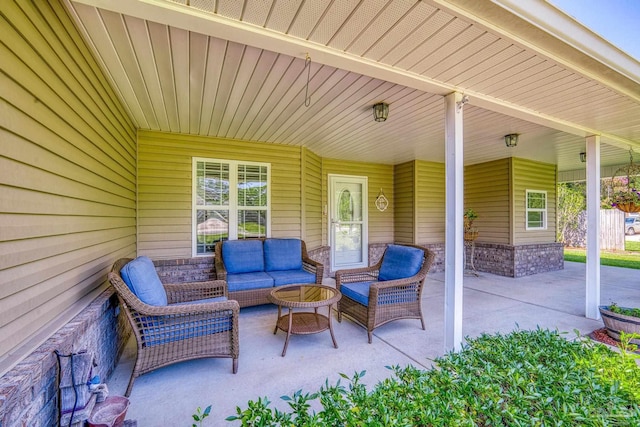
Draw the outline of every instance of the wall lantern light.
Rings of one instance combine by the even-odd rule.
[[[378,103],[374,105],[373,106],[373,110],[374,120],[377,122],[381,122],[385,121],[388,117],[389,111],[389,105],[385,103]]]
[[[580,161],[583,163],[587,162],[586,161],[586,152],[580,152],[579,155],[580,157]]]
[[[509,134],[504,136],[505,144],[508,147],[513,147],[517,146],[519,134]]]

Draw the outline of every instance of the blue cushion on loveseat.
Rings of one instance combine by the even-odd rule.
[[[269,272],[274,271],[299,270],[302,268],[301,247],[301,243],[300,239],[265,239],[264,245],[265,271]]]
[[[167,297],[163,286],[158,276],[153,263],[148,257],[141,256],[126,264],[121,270],[120,273],[123,280],[128,286],[131,291],[143,302],[150,305],[159,306],[163,306],[167,305]]]
[[[263,242],[260,240],[235,240],[222,242],[222,255],[227,273],[233,274],[259,272],[264,270],[264,265]]]
[[[273,277],[275,286],[279,286],[291,284],[312,284],[316,282],[316,278],[315,274],[310,273],[301,268],[297,270],[273,271],[269,271],[268,274]]]
[[[228,292],[244,291],[265,288],[269,288],[274,286],[274,279],[265,272],[251,272],[253,273],[232,274],[228,274],[227,276]]]
[[[389,245],[384,254],[378,277],[379,281],[393,280],[407,278],[417,274],[422,266],[424,256],[424,252],[417,248],[399,245]]]

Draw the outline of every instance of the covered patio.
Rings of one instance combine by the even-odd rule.
[[[444,335],[444,273],[428,274],[423,297],[423,306],[427,328],[423,332],[417,320],[396,321],[375,330],[373,344],[367,344],[366,331],[347,318],[333,324],[339,348],[333,348],[329,333],[292,337],[286,356],[280,357],[285,334],[272,335],[277,309],[270,305],[242,309],[240,317],[240,357],[238,374],[232,375],[229,359],[212,359],[187,362],[161,369],[137,378],[133,388],[128,418],[137,420],[139,425],[184,425],[197,408],[213,405],[208,426],[237,425],[223,420],[234,413],[237,405],[246,410],[248,401],[268,397],[274,407],[284,409],[288,406],[279,397],[299,391],[316,392],[328,379],[331,384],[340,379],[340,372],[349,376],[366,369],[364,380],[368,387],[391,374],[386,366],[411,364],[416,367],[430,368],[434,358],[443,355]],[[566,332],[569,339],[575,337],[574,329],[585,335],[602,327],[602,322],[585,318],[583,313],[585,264],[568,262],[562,271],[514,279],[485,273],[464,277],[464,335],[472,337],[485,333],[507,333],[517,328],[528,329],[542,328]],[[637,270],[602,266],[602,303],[623,302],[631,306],[640,306],[640,288]],[[130,342],[108,385],[111,393],[123,395],[132,367],[132,352],[136,349]]]
[[[144,255],[179,268],[184,262],[201,265],[212,279],[212,236],[234,240],[239,231],[276,238],[298,238],[327,266],[337,257],[330,177],[357,177],[367,217],[361,222],[359,263],[365,265],[389,243],[426,245],[438,254],[424,301],[429,327],[425,334],[416,325],[400,323],[380,329],[373,345],[347,320],[335,329],[340,349],[327,348],[324,334],[294,340],[283,360],[277,350],[283,337],[271,335],[273,307],[242,309],[241,361],[238,377],[218,368],[226,362],[217,359],[177,366],[140,378],[133,396],[132,417],[146,420],[141,411],[152,392],[155,400],[204,394],[193,389],[177,393],[152,387],[156,375],[162,384],[197,383],[183,380],[183,371],[205,372],[212,377],[197,384],[250,392],[252,385],[288,383],[286,390],[264,390],[272,399],[340,373],[367,368],[369,380],[385,374],[384,365],[424,360],[460,347],[463,336],[556,320],[557,324],[541,325],[588,331],[597,323],[599,301],[607,302],[608,292],[621,302],[637,302],[637,291],[623,294],[617,270],[599,269],[597,227],[589,227],[588,271],[566,277],[572,288],[564,296],[550,297],[540,289],[562,276],[562,244],[556,242],[556,189],[560,173],[588,178],[589,223],[598,224],[599,176],[627,162],[629,149],[640,147],[640,63],[543,0],[527,2],[527,8],[512,0],[109,0],[0,1],[0,425],[53,425],[57,418],[55,349],[65,353],[88,349],[97,352],[101,377],[108,377],[115,366],[129,329],[106,277],[116,260]],[[197,163],[236,171],[248,165],[262,169],[243,189],[267,189],[268,201],[251,213],[260,220],[257,227],[238,226],[238,212],[246,206],[229,206],[207,217],[199,216]],[[479,278],[464,277],[463,208],[475,208],[480,233],[476,242],[481,270],[497,259],[498,269],[514,276],[560,270],[514,280],[485,273]],[[180,423],[186,422],[195,407],[213,403],[216,413],[230,414],[215,402],[186,402]],[[384,122],[374,121],[373,104],[387,103],[390,115]],[[237,175],[222,179],[227,189],[238,186]],[[386,195],[388,208],[375,204],[378,195]],[[232,406],[255,396],[234,396]],[[214,220],[235,209],[233,220]],[[528,206],[529,194],[545,206]],[[281,367],[267,376],[262,366]],[[119,393],[118,376],[111,382],[114,393]]]

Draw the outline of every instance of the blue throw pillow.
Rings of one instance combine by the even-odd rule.
[[[297,270],[302,269],[302,260],[301,243],[300,239],[266,239],[264,243],[265,271],[276,271]]]
[[[122,278],[132,292],[143,302],[150,305],[159,306],[167,306],[167,297],[163,286],[158,276],[152,261],[148,257],[140,256],[125,265],[120,272]]]
[[[420,249],[412,247],[397,245],[389,245],[386,250],[380,269],[378,279],[380,281],[393,280],[407,278],[417,274],[422,266],[424,256],[424,252]]]
[[[258,272],[264,271],[264,265],[263,242],[260,240],[235,240],[222,242],[222,256],[227,273],[234,274]]]

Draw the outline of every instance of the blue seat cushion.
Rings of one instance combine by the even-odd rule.
[[[126,264],[120,271],[121,276],[123,280],[134,294],[143,302],[150,305],[159,306],[167,306],[167,297],[163,286],[158,276],[153,263],[148,257],[140,256]]]
[[[236,291],[240,291],[251,290],[270,287],[274,287],[274,280],[271,276],[264,272],[252,272],[254,273],[232,274],[228,274],[227,277],[228,290],[231,292]]]
[[[222,245],[222,256],[227,273],[234,274],[257,272],[264,271],[264,265],[263,242],[260,240],[235,240],[233,241],[225,241]]]
[[[341,286],[340,291],[344,296],[349,298],[365,306],[368,306],[369,294],[370,287],[373,282],[369,281],[365,282],[361,282],[347,283]]]
[[[292,284],[315,283],[316,279],[315,274],[310,273],[301,268],[296,270],[276,271],[269,271],[268,273],[274,280],[274,285],[277,286]]]
[[[271,272],[272,271],[297,270],[302,269],[302,262],[301,241],[298,239],[265,239],[264,244],[265,271]]]
[[[402,279],[413,276],[418,273],[423,264],[424,252],[420,249],[412,247],[397,245],[389,245],[384,254],[378,277],[379,281]]]
[[[170,304],[169,306],[182,306],[187,305],[198,304],[214,302],[223,302],[229,300],[224,296],[219,296],[221,297],[216,297],[197,300],[192,301],[188,301]]]

